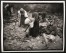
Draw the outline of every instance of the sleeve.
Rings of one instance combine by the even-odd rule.
[[[18,15],[20,12],[21,11],[18,11]]]
[[[21,17],[21,14],[19,10],[18,13],[18,17]]]
[[[28,18],[26,18],[24,22],[25,24],[29,24],[30,23],[30,19]]]
[[[25,10],[25,15],[24,13],[25,17],[28,17],[28,15],[26,11]]]

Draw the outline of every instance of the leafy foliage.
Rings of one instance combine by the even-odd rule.
[[[14,6],[14,13],[13,14],[15,15],[9,16],[8,16],[6,11],[5,10],[4,8],[4,17],[3,15],[4,19],[4,50],[18,50],[16,51],[21,50],[19,51],[24,50],[33,50],[37,49],[35,50],[43,49],[41,50],[46,49],[62,49],[62,45],[64,44],[62,44],[63,40],[62,42],[63,36],[63,4],[49,4],[51,3],[47,4],[15,4],[17,3],[13,4]],[[26,34],[30,35],[28,33],[24,32],[24,31],[26,27],[19,27],[19,22],[20,18],[17,17],[17,11],[22,7],[28,12],[28,16],[29,14],[31,18],[31,14],[36,11],[37,13],[40,12],[46,12],[45,22],[44,20],[44,22],[40,22],[38,23],[42,25],[39,27],[39,32],[40,34],[36,37],[31,37],[33,36],[26,37]],[[49,35],[53,35],[55,38],[56,39],[52,42],[48,41],[47,47],[46,45],[44,36],[41,34],[45,33],[45,36]],[[60,14],[62,15],[59,15]]]

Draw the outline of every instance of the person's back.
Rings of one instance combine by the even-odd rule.
[[[25,12],[23,8],[21,8],[20,11],[21,16],[20,21],[20,26],[24,26],[25,16],[24,17]]]
[[[38,14],[37,12],[34,12],[32,15],[33,18],[35,18],[35,20],[33,24],[34,24],[33,28],[30,28],[30,35],[32,35],[34,37],[38,36],[39,32],[39,25]]]

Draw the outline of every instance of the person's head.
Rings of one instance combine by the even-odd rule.
[[[21,7],[20,11],[23,15],[24,12],[24,9],[22,8]]]
[[[22,8],[20,8],[20,11],[24,11],[24,9]]]
[[[38,13],[37,12],[33,12],[32,15],[32,17],[36,19],[37,17],[38,19]]]

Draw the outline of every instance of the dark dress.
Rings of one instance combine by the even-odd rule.
[[[24,13],[23,11],[20,11],[21,15],[20,24],[20,26],[24,26],[24,22],[25,18]]]
[[[39,32],[39,20],[37,18],[34,22],[34,27],[32,29],[31,27],[29,31],[30,33],[29,34],[33,37],[34,37],[38,36]]]

